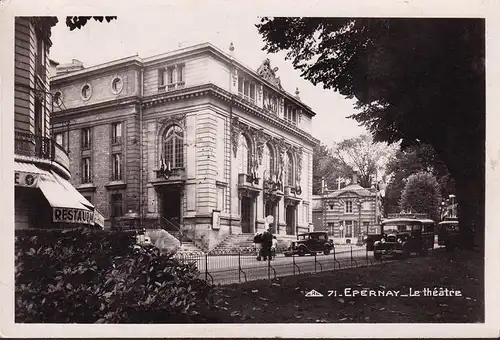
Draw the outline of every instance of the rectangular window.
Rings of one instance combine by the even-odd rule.
[[[176,138],[175,141],[175,157],[174,166],[177,167],[183,168],[184,167],[183,162],[183,154],[184,150],[183,147],[183,139],[179,138]]]
[[[90,183],[92,182],[91,163],[91,159],[87,157],[82,159],[82,183]]]
[[[165,86],[166,84],[166,70],[163,68],[158,70],[158,83],[159,89]]]
[[[244,81],[243,93],[245,96],[249,96],[250,84],[251,83],[247,80]]]
[[[269,96],[268,91],[264,90],[263,91],[263,106],[266,110],[269,106]]]
[[[43,80],[45,77],[45,56],[44,43],[40,33],[38,33],[36,40],[37,49],[36,51],[35,60],[36,64],[35,66],[36,70],[36,74],[42,78]]]
[[[121,193],[117,193],[115,194],[111,194],[111,201],[110,199],[111,207],[111,216],[114,217],[118,217],[123,216],[123,202],[122,195]]]
[[[239,93],[243,93],[243,85],[244,79],[242,77],[238,77],[238,91]]]
[[[353,225],[352,221],[345,221],[345,227],[344,225],[345,231],[345,236],[346,238],[350,238],[354,236],[352,236],[353,229]]]
[[[346,201],[345,204],[345,213],[353,213],[352,206],[352,202],[350,201]]]
[[[168,67],[167,70],[167,84],[170,85],[175,83],[175,68],[173,67]]]
[[[91,145],[91,128],[83,128],[82,131],[82,149],[90,149]]]
[[[121,154],[113,154],[112,159],[112,180],[115,181],[122,180],[122,158]]]
[[[251,83],[250,86],[250,90],[249,97],[254,100],[255,100],[256,86],[254,83]]]
[[[185,66],[183,65],[178,65],[177,68],[177,83],[180,84],[184,84],[184,72]]]
[[[116,123],[113,123],[112,126],[112,143],[115,144],[120,144],[122,141],[122,123],[120,122]]]

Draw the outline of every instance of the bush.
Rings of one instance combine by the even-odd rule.
[[[156,247],[142,247],[134,249],[136,233],[101,231],[77,230],[16,230],[15,255],[16,300],[15,309],[15,322],[34,323],[144,323],[213,322],[208,316],[207,303],[211,293],[211,287],[204,281],[198,278],[199,273],[194,264],[184,264],[169,256],[161,254]]]

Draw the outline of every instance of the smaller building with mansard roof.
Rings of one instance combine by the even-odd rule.
[[[357,179],[357,174],[354,172],[351,184],[339,190],[325,190],[324,195],[314,195],[312,200],[313,202],[313,218],[314,230],[319,231],[327,231],[336,243],[357,243],[379,222],[381,213],[381,202],[375,189],[368,189],[359,185]]]

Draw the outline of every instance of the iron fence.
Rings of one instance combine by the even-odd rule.
[[[203,278],[213,284],[223,285],[265,279],[271,280],[279,277],[338,270],[347,268],[364,267],[393,262],[394,258],[384,257],[380,260],[375,260],[372,251],[367,251],[365,246],[347,245],[336,245],[329,255],[318,253],[301,256],[296,255],[287,256],[281,251],[272,259],[258,261],[256,252],[252,253],[248,248],[242,251],[226,252],[222,253],[192,254],[179,253],[174,256],[185,263],[195,263]]]

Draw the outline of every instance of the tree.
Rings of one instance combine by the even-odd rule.
[[[66,19],[66,24],[70,29],[71,31],[75,29],[79,29],[86,25],[89,20],[93,19],[97,21],[102,22],[105,20],[109,23],[111,21],[117,18],[116,16],[104,16],[106,17],[100,16],[67,16]]]
[[[407,178],[411,175],[423,171],[431,172],[436,178],[440,187],[440,192],[442,197],[446,197],[450,194],[455,194],[454,183],[446,167],[436,154],[431,146],[423,144],[422,145],[409,147],[404,150],[399,150],[387,163],[386,175],[390,178],[386,191],[384,202],[384,210],[389,213],[395,213],[399,211],[399,203]]]
[[[406,211],[411,211],[419,213],[427,213],[430,219],[439,220],[439,208],[441,200],[441,197],[439,185],[435,177],[430,172],[419,172],[408,177],[407,181],[401,196],[400,209]]]
[[[430,144],[448,168],[455,181],[460,210],[462,244],[469,249],[473,246],[472,229],[479,233],[480,250],[484,250],[484,199],[485,177],[484,173],[485,153],[485,19],[422,19],[318,18],[264,18],[256,25],[265,42],[263,49],[271,53],[286,50],[287,56],[305,79],[329,89],[333,89],[348,98],[356,97],[358,112],[351,117],[368,128],[376,141],[396,142],[401,141],[402,148],[421,143]]]
[[[357,171],[360,185],[366,188],[371,186],[374,178],[380,171],[384,169],[386,161],[394,151],[394,147],[390,147],[383,143],[374,143],[370,135],[365,134],[363,135],[343,140],[340,143],[334,144],[333,151],[334,156],[338,159],[342,167],[341,175],[346,178],[350,177],[353,171]]]
[[[313,194],[320,195],[322,190],[322,182],[324,177],[326,186],[331,189],[336,187],[336,180],[340,177],[341,173],[341,166],[338,160],[333,157],[330,149],[324,144],[320,144],[313,148]]]

